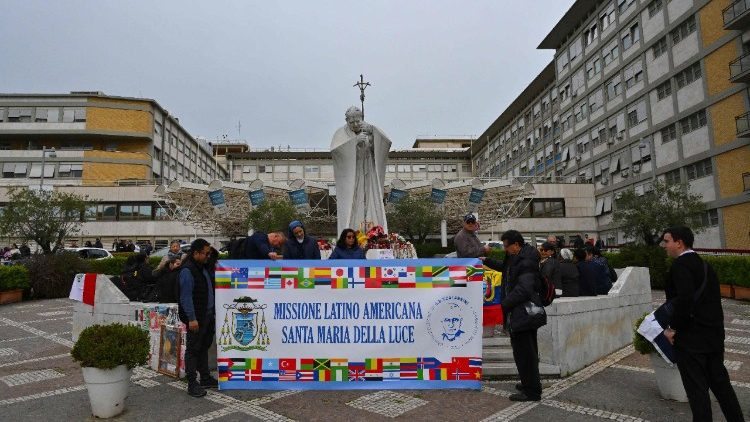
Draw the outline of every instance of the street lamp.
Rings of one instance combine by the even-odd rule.
[[[43,145],[42,152],[42,161],[41,168],[40,183],[39,187],[40,193],[43,189],[43,184],[45,173],[45,163],[46,157],[49,152],[49,158],[56,158],[56,152],[54,147],[47,149]]]

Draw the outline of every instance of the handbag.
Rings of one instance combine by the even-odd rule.
[[[547,321],[547,316],[544,307],[537,305],[530,300],[518,306],[511,312],[510,319],[510,328],[511,332],[520,332],[524,331],[535,330],[545,325]]]
[[[657,321],[663,327],[668,327],[672,322],[674,315],[674,302],[676,298],[674,298],[667,301],[663,304],[654,312],[654,316]],[[702,283],[698,290],[694,293],[693,302],[695,305],[705,289],[707,282],[707,273],[708,265],[704,260],[703,264],[704,268],[704,278]],[[693,318],[692,313],[690,318]]]

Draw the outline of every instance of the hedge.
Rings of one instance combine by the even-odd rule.
[[[26,289],[30,287],[29,280],[29,272],[25,267],[17,265],[12,265],[10,266],[0,266],[0,291],[7,291],[19,289]]]
[[[668,270],[672,263],[673,259],[666,256],[664,249],[657,246],[627,246],[620,249],[620,253],[603,253],[613,268],[624,268],[630,266],[640,266],[649,268],[652,288],[663,289],[665,284]],[[714,269],[721,284],[731,284],[750,288],[750,256],[722,256],[700,255]]]
[[[90,261],[83,260],[75,254],[65,253],[59,254],[33,255],[19,263],[28,270],[32,298],[68,298],[75,275],[81,273],[91,272]]]

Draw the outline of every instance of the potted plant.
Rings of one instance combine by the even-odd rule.
[[[0,266],[0,304],[19,302],[22,300],[22,296],[23,290],[29,288],[29,278],[28,271],[25,267],[18,265],[12,265],[8,266]]]
[[[642,354],[648,354],[655,374],[658,388],[662,398],[682,402],[687,402],[687,396],[677,366],[666,362],[656,350],[652,343],[642,336],[637,330],[648,313],[647,313],[635,321],[633,328],[633,345],[635,350]]]
[[[80,335],[71,352],[72,358],[80,363],[90,399],[93,416],[101,418],[108,418],[118,415],[124,410],[132,369],[147,362],[149,351],[149,339],[147,333],[138,327],[116,323],[108,325],[93,325],[83,330]]]

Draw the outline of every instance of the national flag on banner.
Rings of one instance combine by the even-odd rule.
[[[416,287],[416,274],[415,267],[399,267],[398,278],[398,282],[399,288],[412,288]]]
[[[366,358],[365,361],[365,369],[369,371],[370,370],[380,372],[383,370],[383,363],[382,359],[378,358]]]
[[[259,369],[257,370],[246,370],[245,375],[246,373],[246,380],[251,381],[262,381],[264,378],[263,371]]]
[[[236,268],[224,267],[217,267],[215,273],[215,284],[216,288],[225,288],[231,285],[232,279],[232,273]]]
[[[278,369],[274,370],[269,370],[263,369],[262,372],[262,381],[279,381],[279,371]]]
[[[277,361],[279,361],[279,369],[287,370],[287,371],[291,370],[293,371],[297,369],[297,362],[296,358],[281,358]]]
[[[416,277],[427,277],[432,278],[432,266],[417,266],[416,269]]]
[[[383,281],[393,281],[397,282],[399,277],[398,275],[403,269],[399,267],[382,267],[381,272],[383,277],[381,277]]]
[[[329,278],[315,278],[314,281],[315,286],[331,286],[332,280]]]
[[[397,371],[386,371],[384,370],[382,374],[382,380],[385,381],[396,381],[400,380],[400,371],[396,370]]]
[[[350,367],[348,371],[348,375],[349,381],[364,381],[365,377],[365,370],[366,369],[357,367],[353,368]]]
[[[340,367],[348,367],[348,359],[344,358],[331,358],[330,360],[330,364],[331,368]]]
[[[233,288],[244,288],[248,286],[248,272],[249,274],[248,268],[233,268],[231,274],[231,284]]]
[[[328,279],[332,278],[331,273],[331,268],[329,267],[315,267],[311,269],[313,278],[326,278]]]
[[[298,287],[298,279],[296,278],[291,278],[283,277],[281,280],[281,287],[285,289],[294,289]]]
[[[417,358],[417,364],[418,368],[423,369],[428,369],[437,368],[441,366],[442,364],[439,360],[433,357],[425,357],[423,358]]]
[[[313,369],[318,370],[330,369],[331,367],[331,363],[330,359],[322,358],[318,358],[320,359],[314,359]]]
[[[77,274],[74,279],[73,285],[70,292],[69,298],[75,300],[82,302],[89,305],[94,306],[95,300],[97,274],[89,273],[84,274]]]
[[[300,359],[300,369],[303,370],[313,370],[315,362],[314,359],[307,358],[304,358]]]
[[[466,370],[456,367],[449,373],[450,379],[455,380],[474,380],[473,374]]]
[[[262,362],[262,366],[263,370],[273,370],[278,371],[279,367],[279,359],[271,358],[264,358]]]
[[[263,365],[263,359],[261,358],[248,358],[246,359],[245,360],[245,368],[247,369],[258,370],[262,369]]]
[[[429,371],[429,375],[431,380],[448,380],[448,369],[446,368],[438,368],[434,369],[430,369]]]
[[[288,370],[280,369],[278,373],[279,373],[279,378],[278,376],[279,381],[296,381],[297,379],[297,371],[295,370]]]
[[[382,367],[383,371],[396,371],[400,370],[400,358],[383,358],[382,361]]]
[[[432,276],[434,281],[438,280],[443,281],[449,280],[449,271],[447,266],[433,266],[432,269]]]
[[[484,277],[484,271],[482,265],[478,266],[467,266],[466,269],[467,281],[483,281]]]
[[[269,278],[264,281],[264,288],[267,289],[281,289],[282,287],[282,279],[280,278]]]
[[[317,381],[322,382],[327,381],[331,381],[331,371],[330,369],[326,369],[324,370],[317,370],[313,371],[314,373],[314,380]]]
[[[332,367],[331,370],[331,381],[336,381],[338,382],[347,381],[348,377],[348,367],[344,366],[342,367]]]
[[[263,267],[251,267],[247,269],[247,273],[246,284],[248,288],[263,288],[266,277],[266,269]],[[238,282],[242,282],[239,279]]]
[[[349,279],[347,278],[332,278],[330,284],[331,288],[336,289],[345,289],[349,287]]]
[[[315,377],[314,372],[316,371],[310,370],[298,370],[296,373],[296,377],[297,381],[314,381]]]
[[[468,366],[471,368],[481,368],[482,366],[482,358],[475,357],[473,358],[468,358]]]
[[[315,283],[314,279],[310,278],[302,278],[298,283],[297,288],[300,289],[312,289],[315,287]]]

